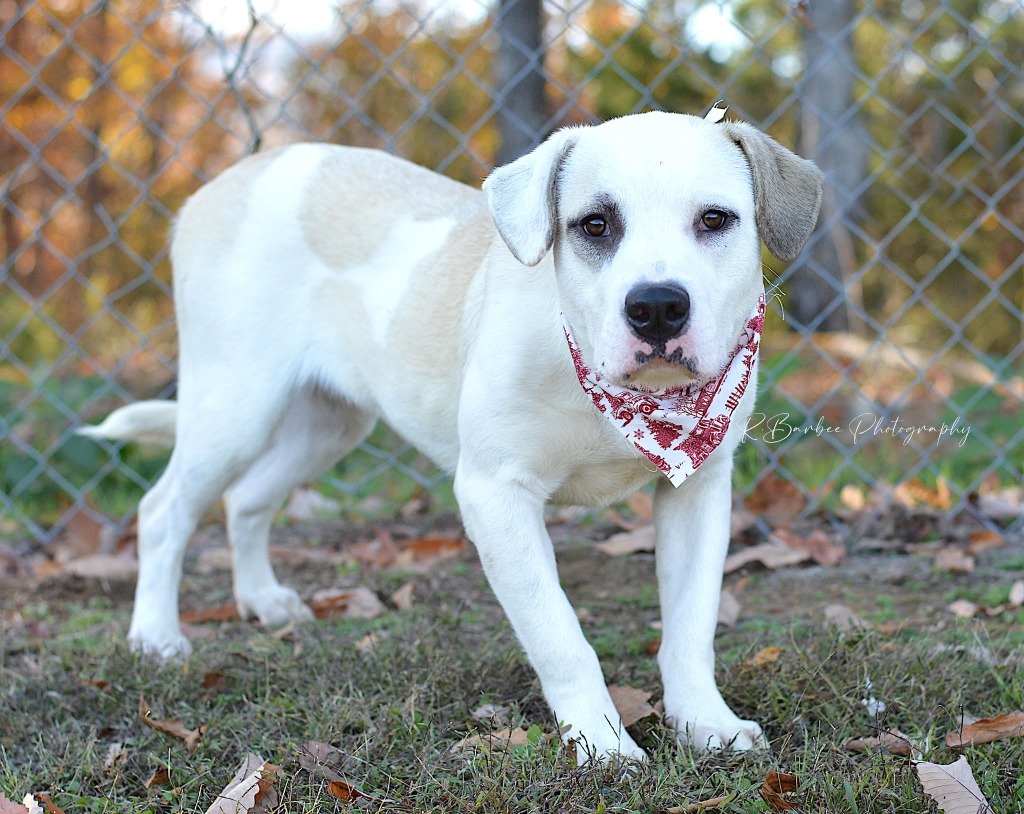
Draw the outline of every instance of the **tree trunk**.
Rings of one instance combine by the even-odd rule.
[[[546,121],[544,91],[541,0],[500,0],[497,24],[500,40],[500,48],[495,67],[495,85],[502,98],[502,106],[498,113],[498,124],[501,141],[497,157],[498,165],[508,163],[533,149],[543,139]]]
[[[817,228],[803,257],[803,262],[787,274],[785,305],[787,314],[793,317],[798,326],[824,331],[847,330],[850,326],[848,298],[858,299],[855,285],[852,292],[847,282],[857,267],[851,236],[845,222],[855,215],[859,196],[858,187],[866,177],[868,152],[860,117],[852,110],[855,78],[852,68],[855,58],[852,39],[854,0],[813,0],[801,5],[805,13],[803,39],[806,67],[800,90],[800,151],[806,157],[814,160],[826,175],[824,198]]]

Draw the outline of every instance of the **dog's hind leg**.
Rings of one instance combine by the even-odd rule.
[[[287,401],[287,393],[254,390],[246,386],[231,387],[222,382],[220,388],[198,387],[191,391],[206,394],[197,400],[185,399],[178,403],[176,443],[165,472],[142,500],[139,508],[139,571],[129,639],[135,649],[169,658],[186,655],[191,647],[179,628],[178,592],[186,543],[203,514],[266,447]]]
[[[310,611],[295,591],[278,583],[269,559],[269,534],[274,515],[296,486],[315,479],[361,442],[373,428],[376,417],[349,404],[310,389],[296,394],[266,448],[225,494],[228,534],[232,549],[235,600],[242,617],[256,616],[263,625],[279,625],[311,618]]]

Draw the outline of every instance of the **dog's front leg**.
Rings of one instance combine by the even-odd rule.
[[[560,725],[572,727],[563,733],[563,740],[576,739],[578,761],[583,762],[591,756],[602,758],[619,754],[642,759],[645,755],[626,731],[610,697],[595,652],[586,641],[574,611],[559,584],[552,543],[543,521],[544,500],[519,483],[471,468],[460,461],[454,485],[467,533],[477,548],[486,575],[541,682],[543,692]]]
[[[731,458],[715,455],[677,489],[665,479],[660,479],[655,496],[656,554],[663,627],[663,637],[658,657],[663,679],[666,721],[676,728],[679,737],[699,749],[731,748],[742,750],[766,746],[759,724],[736,716],[723,699],[715,681],[714,641],[724,564],[729,538],[731,502]]]

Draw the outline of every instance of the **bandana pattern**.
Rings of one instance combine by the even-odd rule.
[[[762,292],[756,310],[749,317],[738,343],[725,367],[718,376],[703,386],[693,385],[656,392],[617,386],[604,380],[587,366],[563,314],[563,328],[579,381],[598,410],[677,487],[693,473],[722,442],[730,425],[731,418],[749,384],[764,325],[765,298]]]

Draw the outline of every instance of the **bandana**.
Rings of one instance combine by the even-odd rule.
[[[618,386],[604,380],[586,365],[563,314],[563,326],[578,378],[584,390],[597,408],[631,443],[677,486],[693,473],[722,442],[729,427],[732,416],[747,388],[757,354],[764,322],[765,299],[763,291],[757,305],[746,324],[735,349],[720,374],[704,386],[692,385],[657,392]]]

